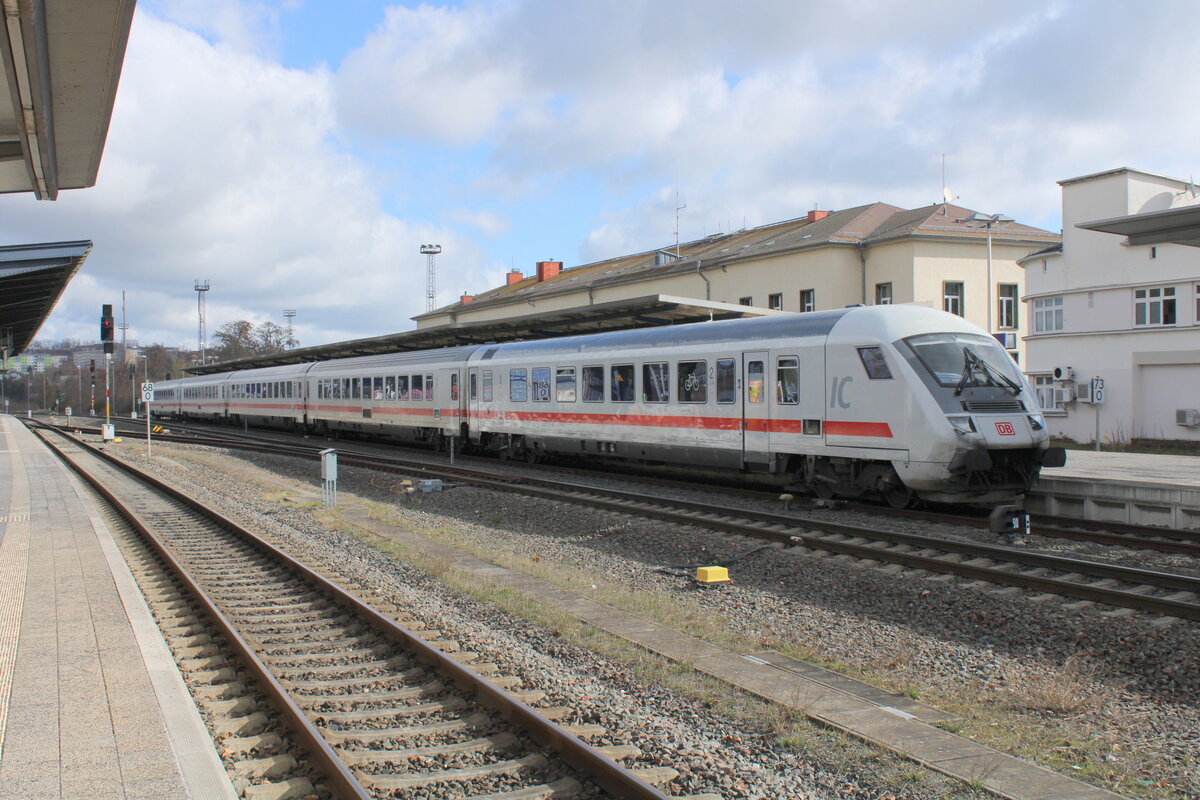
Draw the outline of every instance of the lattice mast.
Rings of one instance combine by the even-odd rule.
[[[293,328],[293,319],[297,316],[297,311],[294,309],[286,309],[282,311],[286,321],[286,326],[287,348],[291,349],[293,346],[292,342],[294,341]]]
[[[194,288],[197,293],[198,335],[198,347],[200,354],[200,363],[204,364],[206,360],[205,352],[206,346],[206,294],[210,289],[210,284],[208,280],[195,279]]]
[[[420,247],[420,252],[426,256],[426,311],[432,311],[436,306],[436,256],[442,252],[442,247],[437,244],[425,244]]]

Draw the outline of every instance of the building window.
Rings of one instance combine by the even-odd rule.
[[[806,290],[801,290],[799,296],[799,310],[802,312],[810,312],[815,310],[815,289],[808,289]]]
[[[1152,287],[1135,290],[1135,326],[1157,326],[1174,325],[1176,321],[1175,287]]]
[[[888,305],[893,303],[892,282],[878,283],[875,286],[875,305]]]
[[[1035,299],[1034,304],[1034,333],[1046,333],[1064,330],[1063,303],[1063,296]]]
[[[999,328],[1014,329],[1018,327],[1018,286],[1014,284],[999,284],[998,289],[998,311],[997,318]]]
[[[1036,398],[1041,409],[1052,412],[1056,411],[1063,412],[1064,390],[1060,387],[1056,387],[1053,376],[1048,374],[1031,376],[1034,386]]]
[[[943,309],[947,312],[960,316],[964,315],[964,282],[943,282]]]
[[[753,296],[748,296],[746,297],[741,297],[739,300],[739,304],[743,306],[753,306]]]
[[[768,308],[774,310],[783,310],[783,293],[773,293],[768,295]]]

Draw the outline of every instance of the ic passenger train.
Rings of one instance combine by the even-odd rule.
[[[918,497],[935,502],[1003,503],[1028,490],[1044,466],[1061,466],[1064,451],[1052,448],[1033,392],[1009,355],[985,332],[957,316],[920,307],[895,305],[702,323],[531,341],[361,357],[182,378],[156,385],[155,411],[181,419],[203,419],[292,428],[321,433],[340,431],[471,449],[533,461],[552,453],[774,475],[782,485],[799,485],[821,497],[877,495],[900,507]]]

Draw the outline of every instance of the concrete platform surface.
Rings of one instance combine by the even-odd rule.
[[[1200,489],[1200,446],[1197,456],[1183,456],[1101,452],[1081,450],[1067,450],[1067,464],[1061,468],[1047,468],[1042,473],[1045,477],[1059,479],[1109,480],[1122,482],[1149,483]]]
[[[1065,467],[1043,469],[1038,483],[1028,496],[1026,505],[1030,511],[1087,519],[1176,528],[1200,529],[1200,457],[1118,453],[1069,450]]]
[[[237,797],[194,704],[128,568],[103,521],[76,478],[16,418],[0,414],[0,800],[32,800],[68,798],[183,798],[228,800]]]

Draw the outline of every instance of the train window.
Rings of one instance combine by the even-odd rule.
[[[386,400],[395,400],[397,396],[396,393],[396,380],[395,376],[386,376],[384,380],[385,384],[384,392]]]
[[[561,367],[556,369],[555,382],[556,393],[555,396],[557,402],[575,402],[577,398],[576,371],[574,367]]]
[[[477,383],[478,376],[476,372],[472,371],[469,375],[469,400],[474,401],[478,399],[478,390]]]
[[[892,375],[880,347],[875,346],[858,348],[858,353],[868,376],[871,380],[880,379],[891,379]]]
[[[765,396],[763,391],[764,381],[764,362],[755,360],[747,363],[747,401],[752,404],[758,404],[764,402]]]
[[[384,400],[384,378],[380,376],[378,377],[374,377],[372,381],[372,387],[373,399],[378,400]]]
[[[412,382],[411,399],[420,401],[425,399],[425,394],[424,375],[414,375],[412,378]]]
[[[491,369],[482,371],[482,402],[493,402],[493,377]]]
[[[611,399],[615,402],[634,402],[636,395],[634,382],[635,376],[635,370],[633,365],[616,365],[611,368]]]
[[[693,403],[707,403],[707,364],[703,361],[695,361],[693,362],[678,362],[677,367],[677,386],[679,401]]]
[[[531,376],[532,398],[534,402],[550,402],[550,368],[535,368],[531,370]]]
[[[668,403],[670,398],[669,386],[670,382],[669,365],[665,362],[652,362],[643,364],[643,401],[650,403]]]
[[[425,399],[430,401],[434,400],[434,376],[428,373],[425,377]]]
[[[794,357],[778,358],[777,365],[777,380],[776,389],[777,401],[783,404],[793,405],[799,403],[798,359]]]
[[[409,377],[405,375],[397,376],[397,395],[400,400],[410,400],[410,386]]]
[[[509,371],[510,401],[515,402],[526,402],[528,393],[527,369],[514,369]]]
[[[721,359],[716,362],[716,386],[717,402],[721,404],[730,404],[736,402],[736,361],[732,359]]]
[[[582,368],[583,402],[604,402],[604,368],[600,366],[586,366]]]
[[[362,384],[362,379],[357,377],[352,379],[351,390],[351,399],[363,399]]]
[[[457,401],[459,397],[459,377],[457,373],[451,373],[450,380],[450,397],[451,401]]]

